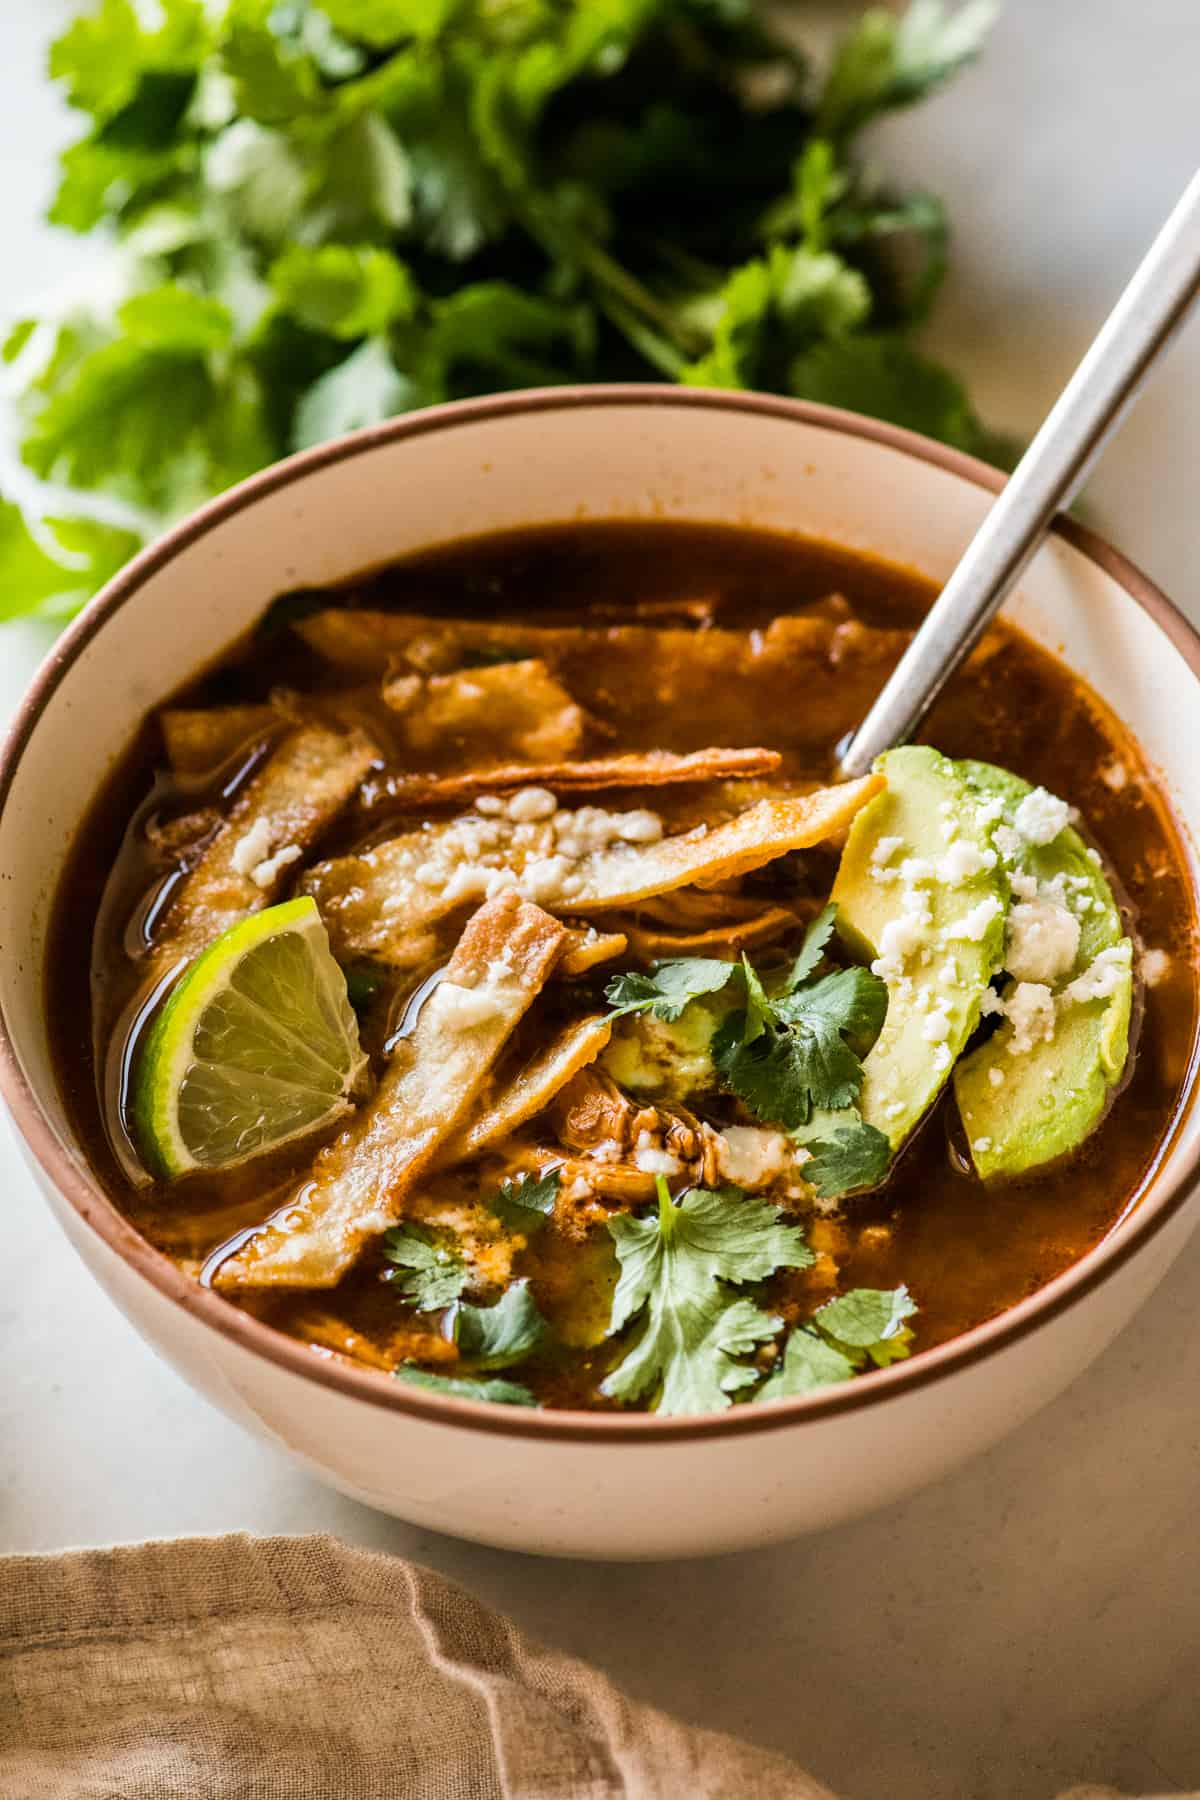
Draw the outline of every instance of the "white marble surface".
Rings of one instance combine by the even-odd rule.
[[[0,1266],[0,1549],[36,1549],[237,1528],[266,1532],[324,1529],[436,1565],[552,1642],[591,1656],[640,1696],[794,1754],[851,1800],[1044,1800],[1069,1782],[1104,1778],[1136,1791],[1200,1786],[1200,1731],[1193,1694],[1200,1559],[1194,1500],[1200,1478],[1200,1337],[1195,1328],[1200,1242],[1091,1376],[1002,1447],[936,1489],[864,1522],[789,1547],[686,1568],[550,1564],[462,1545],[389,1521],[328,1492],[215,1414],[148,1353],[56,1234],[0,1125],[0,1188],[6,1217]],[[988,62],[939,103],[890,129],[891,153],[946,191],[959,227],[955,279],[937,331],[996,420],[1030,429],[1183,182],[1197,151],[1195,88],[1200,29],[1195,0],[1011,0]],[[1195,484],[1200,460],[1200,326],[1129,423],[1092,488],[1101,522],[1197,617]],[[2,0],[0,81],[0,281],[31,286],[69,270],[77,252],[36,227],[46,151],[63,130],[37,79],[37,44],[65,0]],[[10,708],[34,662],[37,633],[0,631],[0,704]]]

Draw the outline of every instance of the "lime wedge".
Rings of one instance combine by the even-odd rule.
[[[194,961],[176,984],[149,1034],[141,1056],[133,1108],[136,1136],[153,1172],[172,1178],[196,1169],[228,1168],[312,1131],[346,1111],[365,1064],[343,974],[332,955],[316,903],[306,896],[269,908],[231,927]]]

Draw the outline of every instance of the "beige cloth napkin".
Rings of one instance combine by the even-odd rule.
[[[507,1622],[437,1575],[398,1560],[347,1548],[328,1537],[254,1539],[241,1535],[0,1560],[0,1795],[5,1800],[559,1800],[833,1800],[827,1789],[782,1759],[712,1732],[689,1728],[627,1697],[593,1668],[528,1642]],[[1089,1787],[1062,1800],[1117,1800],[1107,1791]]]

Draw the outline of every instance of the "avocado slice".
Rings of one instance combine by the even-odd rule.
[[[1006,1019],[992,1037],[958,1064],[954,1076],[955,1094],[976,1171],[983,1180],[1020,1176],[1077,1150],[1099,1123],[1127,1061],[1133,992],[1132,949],[1108,880],[1077,832],[1068,824],[1046,845],[1026,844],[1011,828],[1016,809],[1032,790],[1029,783],[992,765],[970,762],[960,765],[968,783],[984,802],[1003,802],[997,844],[1019,902],[1032,881],[1068,907],[1078,922],[1078,946],[1068,967],[1043,984],[1055,998],[1051,1035],[1014,1054],[1015,1025]],[[1071,984],[1081,984],[1084,996],[1092,984],[1102,989],[1094,999],[1073,997]],[[1087,973],[1095,964],[1100,980],[1089,983]]]
[[[1009,887],[978,799],[959,766],[932,748],[911,746],[889,751],[875,765],[887,778],[887,788],[868,803],[853,821],[831,897],[837,905],[837,930],[852,955],[869,963],[888,982],[889,1006],[882,1032],[866,1059],[859,1107],[864,1120],[883,1131],[896,1151],[932,1104],[979,1021],[981,1000],[1002,957]]]

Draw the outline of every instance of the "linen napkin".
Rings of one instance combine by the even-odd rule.
[[[5,1800],[679,1800],[834,1800],[829,1790],[783,1759],[716,1733],[688,1727],[620,1693],[604,1676],[577,1660],[533,1645],[504,1619],[440,1576],[397,1559],[347,1548],[328,1536],[256,1539],[242,1535],[0,1559],[0,1795]],[[1087,1787],[1062,1800],[1118,1800],[1109,1791]]]

